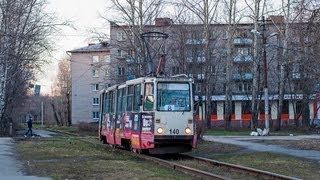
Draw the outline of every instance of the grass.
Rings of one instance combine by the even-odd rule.
[[[223,136],[232,135],[249,135],[251,131],[249,130],[230,130],[214,129],[207,129],[204,134],[207,135]]]
[[[206,129],[204,134],[206,135],[225,136],[244,136],[242,135],[248,136],[253,131],[249,129],[235,129],[231,130],[217,129]],[[277,131],[271,129],[270,134],[272,136],[287,136],[291,134],[296,135],[303,135],[308,134],[310,133],[305,130],[301,129],[289,128],[291,129],[284,129]]]
[[[48,176],[54,179],[194,179],[194,178],[154,164],[153,163],[142,160],[119,153],[110,148],[98,148],[90,145],[90,144],[71,138],[51,138],[49,139],[36,139],[28,141],[17,141],[16,146],[20,159],[26,163],[26,170],[30,175],[41,176]]]
[[[258,169],[272,172],[284,175],[306,179],[320,179],[319,162],[304,159],[286,155],[266,152],[252,152],[234,145],[212,142],[203,141],[199,143],[199,147],[190,154],[210,158],[216,160],[237,164]]]
[[[280,174],[303,179],[320,179],[319,164],[315,162],[305,160],[294,157],[278,154],[263,152],[248,152],[235,155],[215,155],[211,156],[211,158],[222,161],[241,165],[254,168],[268,171]]]

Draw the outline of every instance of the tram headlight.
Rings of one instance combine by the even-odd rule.
[[[188,126],[185,130],[186,135],[187,134],[191,134],[191,130]]]
[[[159,127],[157,130],[158,135],[159,134],[162,134],[164,131],[162,127]]]

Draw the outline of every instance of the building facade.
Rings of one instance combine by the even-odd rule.
[[[259,124],[264,124],[265,110],[263,90],[266,78],[269,89],[269,113],[272,125],[280,114],[282,124],[297,123],[301,118],[302,111],[307,107],[310,119],[319,119],[319,104],[316,97],[319,90],[315,87],[320,83],[316,78],[318,71],[308,68],[316,66],[318,55],[309,56],[310,52],[317,52],[318,46],[306,47],[301,51],[303,44],[313,41],[304,35],[298,33],[304,31],[305,24],[291,24],[288,38],[283,37],[285,24],[281,16],[269,17],[263,24],[265,28],[255,29],[253,24],[211,24],[205,34],[203,24],[174,24],[170,18],[156,18],[154,25],[147,25],[141,28],[126,25],[110,24],[110,44],[98,44],[70,51],[72,55],[71,63],[72,85],[72,119],[74,123],[82,121],[90,122],[97,120],[99,116],[98,107],[99,89],[130,79],[151,75],[170,76],[180,74],[185,74],[194,78],[196,99],[202,98],[205,102],[198,114],[199,119],[205,118],[201,112],[207,114],[213,126],[223,126],[225,119],[226,90],[230,88],[231,106],[231,115],[232,125],[241,127],[249,126],[251,118],[253,91],[256,91],[257,105],[258,115],[257,119]],[[279,111],[279,94],[282,81],[284,87],[282,112]],[[264,79],[264,67],[263,58],[266,58],[268,76]],[[254,33],[258,34],[254,40]],[[265,50],[267,55],[262,55]],[[167,35],[166,39],[163,34]]]
[[[150,53],[149,57],[153,57],[153,67],[157,67],[161,55],[165,57],[165,75],[187,74],[195,79],[195,93],[208,103],[202,111],[210,115],[211,123],[216,126],[223,126],[225,118],[225,102],[226,88],[230,88],[231,93],[232,109],[231,121],[236,126],[248,126],[250,123],[252,107],[252,92],[256,91],[258,118],[259,124],[264,124],[265,115],[264,92],[265,79],[267,80],[269,95],[269,117],[272,126],[280,114],[283,125],[297,122],[301,120],[303,111],[308,107],[310,119],[318,119],[319,105],[316,96],[317,90],[315,86],[320,82],[314,77],[318,72],[314,71],[308,75],[303,73],[314,65],[305,66],[313,58],[313,64],[316,64],[317,55],[307,58],[302,56],[305,52],[298,51],[304,48],[314,53],[318,46],[308,47],[300,47],[304,40],[311,40],[303,32],[306,25],[299,23],[290,23],[288,37],[285,37],[285,24],[282,16],[270,16],[266,21],[260,23],[259,29],[254,29],[254,24],[237,24],[233,25],[223,24],[211,24],[206,35],[202,24],[175,24],[168,18],[157,18],[154,25],[145,25],[142,30],[127,26],[123,26],[111,23],[110,37],[113,48],[111,55],[111,60],[120,64],[123,69],[123,77],[129,76],[138,77],[144,75],[146,59],[143,43],[147,42],[149,46],[160,42],[159,38],[155,37],[146,40],[139,38],[139,32],[159,32],[169,34],[164,47],[157,49],[157,52]],[[284,92],[282,98],[283,104],[281,114],[278,107],[281,82],[283,82]],[[266,58],[268,76],[264,78],[264,67],[263,58]],[[308,81],[308,90],[302,87]],[[256,44],[254,37],[257,32]],[[257,84],[252,84],[256,78]],[[231,81],[226,81],[228,76]],[[265,57],[262,52],[266,51]],[[201,119],[201,114],[197,117]],[[284,44],[286,38],[286,47]]]
[[[77,124],[81,122],[85,122],[89,123],[98,121],[99,117],[99,102],[100,104],[99,94],[100,90],[111,85],[112,80],[109,76],[110,72],[110,44],[106,42],[95,44],[90,44],[85,47],[68,51],[71,55],[71,81],[72,85],[71,102],[71,116],[73,124]]]

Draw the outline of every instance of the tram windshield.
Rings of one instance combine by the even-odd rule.
[[[157,110],[160,111],[189,111],[191,110],[190,91],[190,87],[188,83],[181,83],[159,82],[157,85]]]

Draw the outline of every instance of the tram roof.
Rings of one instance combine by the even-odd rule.
[[[118,84],[112,86],[104,89],[101,91],[103,92],[107,90],[109,91],[112,90],[117,89],[115,88],[120,87],[122,86],[135,84],[145,82],[165,81],[184,81],[193,82],[193,79],[186,76],[182,76],[178,75],[180,76],[163,77],[140,77],[135,79],[129,80],[128,80],[125,82]]]

